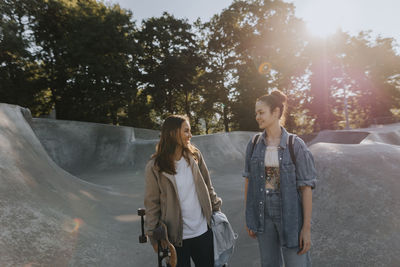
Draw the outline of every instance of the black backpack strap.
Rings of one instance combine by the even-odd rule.
[[[259,133],[255,135],[252,142],[252,147],[250,156],[251,155],[252,157],[253,153],[255,146],[256,145],[258,140],[260,136],[260,133]]]
[[[291,134],[289,136],[289,149],[292,161],[296,167],[296,159],[294,151],[294,141],[295,135]]]

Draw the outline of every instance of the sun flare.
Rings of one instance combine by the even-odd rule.
[[[333,1],[320,1],[316,2],[315,1],[313,6],[309,8],[307,13],[304,17],[309,32],[313,35],[322,37],[326,37],[336,32],[340,28],[342,28],[343,19],[344,11],[345,7],[337,2]]]

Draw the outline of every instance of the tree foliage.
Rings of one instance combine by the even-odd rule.
[[[197,78],[200,70],[204,64],[203,59],[198,53],[199,49],[194,33],[191,30],[191,25],[185,20],[177,19],[165,12],[160,18],[151,18],[144,21],[138,34],[138,43],[143,50],[139,58],[140,69],[142,73],[142,93],[149,96],[152,108],[155,112],[157,117],[163,119],[168,114],[178,113],[185,114],[194,122],[193,117],[196,105],[199,100],[199,87],[197,82]]]
[[[275,89],[280,89],[288,95],[289,105],[287,128],[298,133],[344,128],[346,104],[351,127],[362,127],[385,120],[393,122],[400,113],[400,59],[394,38],[372,38],[372,32],[361,32],[356,36],[340,31],[325,39],[308,36],[304,29],[304,23],[294,15],[295,5],[278,0],[264,0],[236,1],[206,22],[197,21],[192,24],[185,19],[178,19],[168,13],[144,20],[141,24],[136,24],[132,13],[117,6],[94,0],[2,0],[0,4],[0,101],[29,107],[35,116],[49,113],[54,107],[58,118],[127,125],[156,129],[168,114],[179,113],[189,116],[195,134],[237,130],[257,130],[254,118],[254,105],[256,98]]]

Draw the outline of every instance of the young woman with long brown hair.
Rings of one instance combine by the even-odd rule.
[[[156,151],[147,165],[145,173],[146,179],[145,197],[144,202],[146,210],[146,231],[155,250],[157,250],[155,241],[152,237],[152,233],[162,221],[167,227],[169,241],[175,246],[178,260],[178,267],[189,267],[191,257],[196,266],[214,267],[213,235],[211,229],[211,216],[214,211],[219,211],[222,201],[216,194],[212,185],[208,170],[201,153],[190,141],[192,136],[189,120],[184,116],[172,115],[165,120],[162,126],[160,140],[156,147]]]

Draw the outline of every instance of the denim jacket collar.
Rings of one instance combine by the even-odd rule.
[[[283,127],[281,125],[281,137],[279,147],[283,149],[286,149],[287,146],[288,134],[287,130]],[[267,136],[266,130],[264,130],[262,134],[262,140],[267,147],[266,139],[266,135]]]

